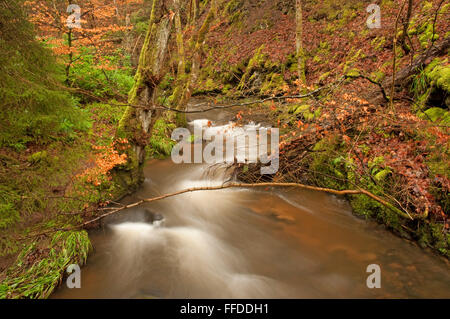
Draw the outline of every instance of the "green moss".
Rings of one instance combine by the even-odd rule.
[[[241,10],[243,3],[241,0],[233,0],[228,2],[223,11],[223,16],[228,16],[229,22],[231,24],[237,27],[241,27],[240,23],[242,23],[243,19],[242,19],[245,14],[244,10]]]
[[[340,139],[336,136],[325,138],[318,142],[313,148],[314,152],[312,158],[309,168],[313,175],[315,182],[318,186],[327,187],[335,189],[346,189],[346,182],[332,177],[336,177],[345,175],[345,164],[343,161],[335,160],[340,148]]]
[[[424,119],[429,119],[434,122],[438,120],[440,120],[446,123],[449,121],[449,112],[441,108],[437,107],[433,107],[423,112],[427,115],[425,115],[422,113],[418,113],[418,116]]]
[[[386,42],[386,38],[383,36],[379,37],[377,37],[372,40],[371,43],[372,46],[375,51],[379,51],[383,50],[384,46]]]
[[[450,149],[449,145],[438,145],[434,152],[427,156],[427,160],[426,163],[431,172],[432,176],[441,175],[450,178],[450,162],[447,160],[450,156]],[[450,198],[447,199],[450,201]]]
[[[433,37],[433,24],[429,22],[427,22],[418,30],[418,34],[420,34],[419,39],[420,45],[421,43],[422,48],[427,48],[427,47],[429,43],[432,39],[435,41],[439,39],[439,35],[435,32]]]
[[[40,152],[33,153],[33,154],[29,156],[28,161],[32,164],[41,163],[39,162],[44,162],[48,161],[48,153],[45,151],[38,151]]]
[[[352,189],[356,185],[371,192],[377,196],[385,197],[381,187],[373,183],[370,178],[357,176],[354,172],[353,161],[349,158],[343,157],[341,152],[342,145],[339,137],[331,137],[322,140],[314,146],[314,151],[311,163],[309,169],[312,173],[316,184],[320,186],[336,189]],[[405,234],[401,226],[404,220],[396,211],[394,207],[391,209],[372,199],[364,195],[352,195],[350,198],[350,203],[355,214],[376,219],[379,222],[396,231],[401,234]],[[371,172],[382,185],[390,180],[386,178],[391,172],[390,169],[382,166],[383,158],[379,157],[370,162]]]
[[[320,76],[318,80],[319,82],[320,83],[324,81],[329,77],[331,72],[326,72],[324,73]]]
[[[15,207],[16,206],[12,203],[0,203],[0,229],[4,229],[9,227],[15,224],[19,219],[19,214]],[[4,250],[0,249],[0,256],[2,251]]]
[[[427,78],[431,83],[431,85],[434,85],[439,88],[449,93],[450,93],[450,67],[447,63],[447,59],[443,60],[435,59],[432,64],[431,64],[425,69],[425,73]]]
[[[430,11],[433,7],[433,3],[429,1],[424,1],[422,8],[422,12],[426,12]]]
[[[349,53],[345,62],[344,61],[343,72],[345,73],[349,72],[348,71],[352,66],[359,58],[363,56],[361,49],[357,50],[359,51],[354,52],[354,49],[352,48]]]
[[[389,228],[396,231],[401,234],[405,234],[405,233],[401,226],[403,223],[403,219],[397,214],[383,205],[366,196],[362,195],[351,195],[350,203],[355,214],[367,217],[370,217],[385,225]],[[371,192],[379,195],[379,192],[374,191],[373,187],[368,187]]]
[[[416,98],[417,104],[414,110],[422,112],[428,101],[430,96],[442,95],[442,103],[450,107],[450,100],[447,95],[450,91],[450,68],[447,63],[447,59],[436,58],[424,69],[419,72],[413,79],[410,90]],[[449,118],[448,113],[433,107],[429,112],[434,121],[439,118],[447,123]],[[430,118],[427,116],[419,113],[420,117]]]
[[[313,61],[314,63],[319,64],[321,62],[321,58],[318,56],[314,56]]]
[[[325,31],[329,34],[334,34],[336,32],[336,28],[337,29],[335,24],[331,22],[329,23],[328,23],[325,29]]]
[[[288,110],[288,112],[297,116],[308,122],[312,121],[317,118],[320,117],[321,113],[321,108],[317,108],[315,111],[311,110],[311,106],[308,104],[295,104],[291,106],[290,106]]]
[[[173,119],[171,119],[169,114],[165,114],[165,115],[157,120],[153,128],[153,132],[150,141],[151,148],[149,151],[151,156],[162,157],[170,156],[173,147],[175,143],[170,137],[171,132],[176,126],[173,122],[172,124]]]
[[[351,68],[353,69],[348,70],[346,74],[347,76],[352,77],[358,77],[360,74],[360,70],[356,68]]]
[[[428,247],[433,248],[439,251],[439,252],[447,257],[450,257],[449,251],[450,247],[450,239],[449,235],[444,232],[442,225],[437,224],[425,221],[421,225],[417,232],[418,240],[419,244],[423,247]]]
[[[371,73],[371,78],[375,81],[381,83],[384,79],[386,75],[384,72],[379,71],[375,71]]]
[[[273,73],[273,74],[267,76],[268,80],[265,81],[262,86],[260,92],[263,94],[278,92],[282,91],[282,87],[286,85],[286,83],[282,75],[277,73]]]
[[[264,45],[261,45],[256,52],[254,56],[250,59],[245,72],[242,77],[238,86],[238,90],[241,90],[247,86],[247,83],[246,83],[251,76],[254,70],[263,67],[265,62],[265,54],[263,54]]]

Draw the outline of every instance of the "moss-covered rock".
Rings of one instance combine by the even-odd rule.
[[[450,67],[447,62],[447,59],[441,61],[437,58],[434,63],[430,67],[426,68],[426,75],[431,84],[439,88],[448,93],[450,93]]]

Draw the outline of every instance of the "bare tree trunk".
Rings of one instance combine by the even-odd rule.
[[[72,66],[73,62],[72,42],[72,30],[71,27],[67,33],[68,44],[69,50],[68,58],[69,60],[67,64],[65,69],[66,75],[66,80],[65,78],[66,85],[70,85],[70,70]]]
[[[302,0],[296,0],[296,49],[298,68],[298,73],[299,79],[302,84],[306,85],[305,67],[306,63],[303,45],[303,29],[302,6]]]
[[[132,37],[131,30],[128,29],[131,27],[130,16],[127,12],[126,14],[125,21],[125,25],[127,29],[125,32],[124,41],[124,47],[126,52],[130,54],[131,54],[132,50]]]
[[[407,35],[410,20],[411,18],[412,12],[413,0],[408,0],[408,5],[406,19],[403,24],[403,32],[401,36],[399,41],[405,53],[407,54],[411,51],[412,47],[411,49],[406,42],[407,37],[408,39],[408,33]]]
[[[171,27],[171,16],[167,14],[163,10],[163,4],[164,0],[154,0],[147,34],[141,52],[137,71],[135,77],[135,82],[128,99],[129,105],[120,122],[117,133],[117,137],[128,139],[129,147],[126,152],[129,160],[122,170],[126,172],[127,177],[125,180],[128,187],[137,186],[143,179],[142,168],[145,158],[145,148],[149,141],[153,125],[159,113],[155,107],[156,89],[164,75],[164,71],[163,64],[166,56],[168,43]]]

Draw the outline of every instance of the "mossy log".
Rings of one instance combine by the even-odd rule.
[[[419,69],[424,67],[430,63],[434,58],[447,54],[450,47],[450,37],[447,37],[439,44],[431,47],[419,56],[409,65],[397,72],[396,73],[396,85],[403,86],[407,85],[410,80],[412,75],[416,73]],[[385,88],[390,86],[392,83],[392,76],[385,79],[382,84]]]

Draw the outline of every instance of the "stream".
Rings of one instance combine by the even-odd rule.
[[[89,232],[94,249],[81,272],[81,288],[69,289],[64,282],[51,298],[426,298],[450,298],[450,276],[448,263],[436,255],[392,234],[381,225],[354,216],[348,203],[342,198],[319,192],[287,188],[231,189],[191,192],[126,210],[103,220],[101,229]],[[145,181],[136,193],[124,199],[122,203],[131,203],[142,198],[152,197],[192,187],[220,185],[231,178],[231,171],[222,165],[174,163],[170,158],[163,160],[149,160],[145,167]],[[210,120],[213,128],[227,125],[239,109],[234,108],[187,115],[192,125]],[[368,289],[366,280],[370,274],[366,270],[369,264],[378,264],[381,270],[381,288]]]

